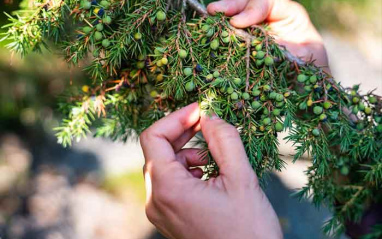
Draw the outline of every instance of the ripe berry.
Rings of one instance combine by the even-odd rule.
[[[250,95],[246,92],[242,94],[242,98],[245,100],[249,100],[250,99]]]
[[[211,43],[210,46],[212,50],[217,50],[218,49],[220,44],[219,45],[219,40],[218,39],[214,39]]]
[[[279,122],[277,122],[275,126],[275,130],[278,132],[282,132],[284,128],[283,124]]]
[[[191,81],[187,83],[186,83],[185,87],[186,91],[190,92],[194,91],[195,87],[195,84]]]
[[[89,34],[92,30],[92,28],[88,26],[84,26],[86,27],[83,27],[83,31],[85,34]]]
[[[312,132],[313,135],[317,137],[320,135],[320,130],[317,128],[315,128]]]
[[[98,31],[96,31],[94,35],[94,38],[98,41],[100,41],[103,37],[102,33]]]
[[[104,39],[102,42],[102,46],[105,48],[109,47],[110,45],[110,41],[108,39]]]
[[[103,23],[107,24],[111,24],[112,20],[110,16],[105,16],[102,21]]]
[[[184,75],[187,76],[188,76],[192,75],[193,71],[192,72],[192,68],[185,68],[183,71]]]
[[[257,51],[256,58],[259,59],[263,59],[264,58],[266,53],[262,51]]]
[[[188,55],[188,52],[185,50],[181,49],[179,52],[179,56],[181,59],[185,59]]]
[[[162,11],[158,11],[156,15],[156,17],[158,21],[162,21],[166,20],[166,13]]]
[[[98,31],[103,31],[104,27],[102,23],[100,23],[96,25],[97,32]]]
[[[315,106],[313,109],[314,114],[318,115],[322,114],[323,110],[323,108],[319,106]]]
[[[265,58],[265,65],[270,66],[272,66],[274,63],[274,61],[272,57],[269,56]]]
[[[300,76],[299,74],[297,78],[298,82],[303,83],[307,80],[308,77],[306,75],[302,74],[300,74]]]
[[[168,63],[168,59],[164,57],[164,58],[161,59],[162,66],[163,65],[167,65]]]
[[[270,124],[271,123],[271,119],[270,118],[267,118],[263,119],[263,124],[266,126]]]
[[[257,101],[253,101],[255,102],[252,102],[251,106],[253,107],[251,108],[258,109],[263,105],[259,102]]]
[[[234,100],[238,100],[238,96],[239,97],[237,93],[235,92],[234,91],[231,95],[231,99]]]
[[[137,41],[142,39],[142,34],[138,32],[134,34],[134,39],[137,40]]]

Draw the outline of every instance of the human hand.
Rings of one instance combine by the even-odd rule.
[[[163,235],[170,239],[193,239],[197,238],[212,239],[242,239],[283,238],[278,219],[271,205],[259,185],[258,180],[250,165],[238,132],[235,128],[217,117],[200,116],[200,112],[197,102],[171,114],[158,122],[142,133],[140,138],[146,162],[144,170],[147,194],[146,213],[149,219]],[[207,181],[200,180],[202,173],[201,169],[190,169],[190,167],[203,166],[206,162],[201,161],[198,149],[181,149],[200,129],[202,131],[211,153],[220,168],[220,175]]]
[[[328,67],[328,61],[327,55],[322,38],[312,23],[307,12],[299,3],[289,0],[223,0],[209,4],[207,9],[210,14],[214,14],[217,12],[223,12],[228,16],[233,16],[230,23],[235,27],[240,28],[244,28],[264,22],[268,23],[274,36],[279,44],[286,46],[289,51],[294,55],[301,58],[306,61],[314,59],[317,66]]]

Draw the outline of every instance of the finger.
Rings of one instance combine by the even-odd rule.
[[[214,2],[208,5],[207,9],[210,14],[213,15],[214,15],[219,12],[223,12],[228,16],[232,16],[239,13],[239,12],[243,11],[247,4],[248,0],[221,0],[223,1]]]
[[[236,128],[214,115],[215,116],[210,117],[202,114],[201,121],[202,132],[212,156],[218,165],[220,175],[225,176],[233,181],[244,182],[240,180],[246,180],[247,178],[252,172],[243,144]]]
[[[199,121],[200,115],[200,110],[198,104],[194,103],[175,112],[160,120],[155,123],[148,129],[141,134],[140,139],[141,144],[145,158],[146,164],[149,163],[153,165],[164,166],[168,163],[176,160],[174,151],[172,144],[183,134],[189,129],[195,125]]]
[[[173,148],[175,152],[177,152],[183,148],[196,134],[198,132],[201,130],[200,124],[199,122],[183,133],[179,138],[172,143]]]
[[[251,0],[253,1],[249,1],[244,10],[237,15],[236,15],[231,19],[230,23],[235,27],[240,28],[244,28],[264,22],[267,18],[270,13],[273,3],[273,1],[267,0]]]
[[[190,148],[188,149],[184,149],[180,151],[177,155],[177,159],[187,168],[192,167],[205,166],[208,162],[207,160],[203,160],[203,156],[201,153],[201,149],[198,149]]]
[[[203,177],[204,173],[202,169],[200,168],[194,168],[189,170],[193,177],[201,179]]]

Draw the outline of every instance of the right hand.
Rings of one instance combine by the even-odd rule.
[[[141,143],[145,157],[145,174],[147,194],[147,216],[163,235],[170,239],[278,239],[282,238],[282,234],[278,219],[266,196],[259,185],[256,175],[250,165],[243,145],[238,132],[236,128],[217,117],[200,116],[200,111],[198,104],[194,103],[159,120],[141,135]],[[212,155],[220,168],[220,175],[208,181],[203,181],[199,179],[202,174],[201,169],[189,168],[204,165],[207,161],[201,161],[198,149],[181,149],[200,129],[202,131]]]
[[[314,59],[317,66],[328,67],[328,60],[322,37],[318,32],[312,23],[307,12],[299,3],[289,0],[222,0],[208,5],[208,12],[213,15],[217,12],[223,12],[228,16],[233,16],[230,23],[235,27],[240,28],[244,28],[265,22],[270,26],[271,30],[279,44],[286,46],[289,51],[294,55],[301,58],[306,61]]]

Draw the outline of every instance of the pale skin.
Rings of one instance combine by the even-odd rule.
[[[142,133],[140,139],[146,162],[144,169],[147,195],[146,212],[148,218],[164,236],[170,239],[194,239],[198,238],[209,239],[274,239],[283,238],[281,228],[275,212],[258,183],[258,179],[250,165],[238,132],[235,128],[216,116],[209,117],[203,114],[199,108],[198,104],[194,103],[167,116]],[[208,10],[211,14],[218,12],[224,12],[229,16],[233,16],[231,24],[239,28],[247,27],[265,21],[269,23],[275,33],[279,36],[277,40],[285,45],[294,54],[305,59],[315,58],[317,65],[324,66],[328,64],[325,50],[322,39],[312,24],[304,9],[296,3],[288,0],[225,0],[208,5]],[[202,170],[194,167],[206,165],[206,161],[201,161],[198,149],[183,149],[184,145],[199,131],[203,133],[211,153],[220,168],[220,175],[207,181],[201,181]]]

